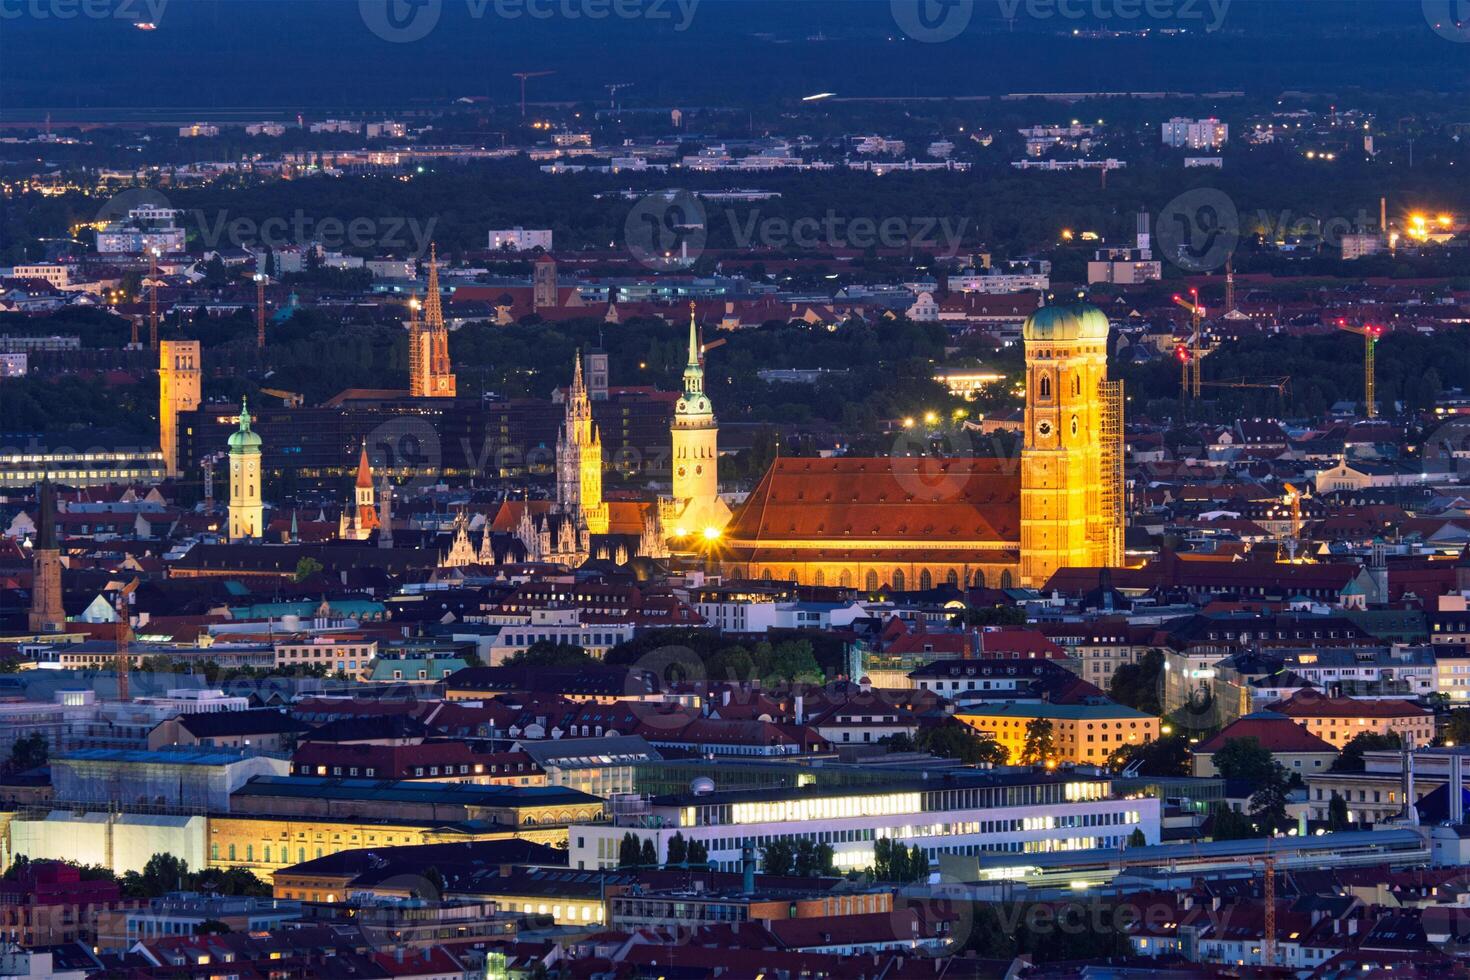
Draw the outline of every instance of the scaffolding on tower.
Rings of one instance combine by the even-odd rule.
[[[1100,382],[1101,422],[1101,486],[1100,511],[1103,521],[1103,536],[1102,545],[1103,564],[1108,567],[1121,567],[1124,563],[1124,530],[1126,518],[1126,489],[1124,478],[1124,383],[1120,380]]]

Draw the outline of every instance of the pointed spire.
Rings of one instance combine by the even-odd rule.
[[[297,510],[293,507],[290,528],[290,540],[293,544],[299,541],[299,530],[298,525]]]
[[[429,264],[427,290],[424,306],[424,322],[432,328],[438,328],[443,326],[443,317],[439,287],[437,264],[436,244],[431,243],[431,252]]]
[[[696,306],[695,301],[691,300],[689,305],[690,311],[689,336],[689,352],[687,365],[691,367],[697,367],[702,365],[696,320]]]
[[[369,457],[364,439],[361,445],[361,450],[355,485],[358,489],[369,489],[373,488],[372,473]]]
[[[585,390],[582,369],[582,359],[579,347],[574,356],[574,375],[572,383],[571,392],[573,397],[581,395]]]
[[[250,432],[252,418],[248,410],[247,397],[242,395],[241,409],[239,417],[239,431],[244,432]]]

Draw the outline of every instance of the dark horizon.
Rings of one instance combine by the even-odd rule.
[[[50,111],[58,119],[85,117],[147,120],[150,113],[321,110],[432,107],[463,97],[507,105],[520,99],[514,71],[555,72],[530,81],[527,94],[536,102],[606,102],[608,84],[630,84],[619,97],[626,106],[782,104],[822,90],[853,97],[962,97],[1024,92],[1209,92],[1235,89],[1262,96],[1293,89],[1317,93],[1463,88],[1470,46],[1436,33],[1420,3],[1281,3],[1250,0],[1178,0],[1171,19],[1074,17],[1054,13],[1054,0],[976,0],[963,33],[936,44],[906,37],[887,1],[777,3],[764,0],[624,0],[640,17],[588,19],[598,0],[541,0],[541,20],[525,14],[522,0],[442,0],[434,26],[423,38],[390,43],[368,28],[375,3],[193,0],[118,0],[107,17],[34,16],[57,6],[47,0],[11,0],[0,23],[0,117],[15,120]],[[1086,37],[1093,30],[1145,30],[1150,36]],[[135,26],[157,14],[155,30]]]

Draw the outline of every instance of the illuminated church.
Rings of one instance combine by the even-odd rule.
[[[1106,355],[1109,324],[1101,309],[1084,304],[1042,307],[1025,321],[1026,401],[1021,459],[904,457],[777,459],[725,528],[717,550],[722,571],[731,576],[868,589],[926,589],[941,585],[1039,588],[1062,566],[1120,566],[1123,557],[1122,384],[1107,380]]]
[[[490,534],[497,532],[513,534],[525,549],[526,560],[578,567],[590,559],[608,559],[622,565],[632,556],[659,558],[669,555],[659,528],[657,507],[650,502],[621,500],[611,502],[603,498],[603,454],[601,438],[592,411],[579,353],[575,360],[572,383],[565,399],[564,417],[556,443],[556,495],[554,500],[507,500],[500,505],[481,545],[481,562],[490,558]]]

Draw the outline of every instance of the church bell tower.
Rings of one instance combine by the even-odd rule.
[[[1112,566],[1122,563],[1122,500],[1121,383],[1107,381],[1106,357],[1109,326],[1106,316],[1093,305],[1045,306],[1028,318],[1023,328],[1026,369],[1025,429],[1021,459],[1021,580],[1023,585],[1040,589],[1058,568]]]

